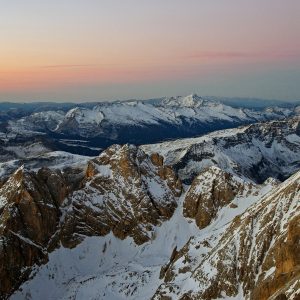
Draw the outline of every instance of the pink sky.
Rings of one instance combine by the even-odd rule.
[[[0,101],[46,100],[67,101],[92,100],[123,98],[141,98],[197,92],[202,95],[243,96],[293,100],[300,99],[300,25],[300,2],[296,0],[255,0],[251,1],[229,0],[212,1],[208,0],[125,0],[57,0],[49,1],[27,0],[10,0],[3,3],[0,13],[0,58]]]

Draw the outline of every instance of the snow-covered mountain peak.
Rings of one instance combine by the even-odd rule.
[[[36,113],[17,119],[9,120],[6,131],[0,134],[11,137],[22,134],[33,135],[47,134],[45,135],[60,134],[70,137],[74,140],[83,138],[87,139],[97,137],[97,147],[102,148],[109,146],[115,143],[125,143],[142,144],[183,137],[198,136],[219,129],[229,128],[259,121],[282,119],[288,116],[293,116],[297,113],[292,109],[284,109],[252,110],[233,107],[214,100],[207,99],[194,94],[186,96],[180,96],[150,100],[148,101],[134,100],[110,102],[81,104],[75,107],[71,106],[69,111],[44,111]]]
[[[72,119],[76,120],[76,122],[80,124],[82,123],[95,124],[99,125],[104,118],[104,117],[103,113],[98,109],[100,108],[96,106],[91,110],[86,108],[82,108],[78,107],[72,109],[66,114],[65,119]]]
[[[195,94],[191,94],[191,95],[186,96],[166,97],[166,98],[162,100],[161,105],[168,107],[195,108],[199,107],[208,101],[206,101],[201,97]]]

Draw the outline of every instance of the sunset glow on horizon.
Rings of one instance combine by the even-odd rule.
[[[162,1],[132,0],[121,1],[117,0],[56,0],[44,2],[36,0],[11,0],[4,3],[0,12],[0,58],[0,101],[35,101],[39,100],[72,101],[98,101],[104,99],[147,98],[168,95],[185,94],[194,92],[204,95],[273,98],[289,100],[300,100],[300,2],[295,0],[214,1],[204,0],[166,0]]]

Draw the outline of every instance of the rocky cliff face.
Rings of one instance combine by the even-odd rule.
[[[300,295],[299,290],[299,252],[300,182],[300,171],[288,180],[269,193],[239,216],[235,217],[225,228],[211,234],[208,238],[194,237],[174,256],[167,270],[163,275],[165,282],[160,287],[152,299],[215,299],[225,297],[238,297],[238,299],[298,299]]]
[[[235,209],[236,205],[233,201],[236,198],[245,198],[252,194],[254,194],[258,192],[257,188],[252,183],[246,182],[235,176],[229,173],[227,173],[216,167],[210,167],[199,174],[193,181],[187,192],[183,205],[183,216],[190,218],[194,218],[200,229],[204,228],[209,225],[216,216],[219,210],[223,207],[231,203],[231,207]]]
[[[162,157],[156,154],[149,156],[135,146],[126,145],[122,146],[116,145],[109,148],[98,157],[89,162],[86,171],[85,177],[79,182],[77,173],[73,169],[65,170],[64,174],[44,168],[35,173],[19,168],[0,189],[1,210],[0,229],[1,238],[0,259],[1,288],[0,293],[5,297],[27,278],[33,265],[47,262],[48,252],[52,251],[62,243],[64,247],[74,248],[86,236],[105,235],[112,231],[114,235],[121,239],[131,236],[138,245],[150,240],[153,228],[171,217],[177,205],[177,199],[181,193],[182,185],[170,167],[164,166]]]
[[[0,290],[0,295],[7,295],[23,281],[30,271],[30,268],[33,264],[47,261],[47,245],[50,238],[55,231],[59,220],[60,214],[59,207],[68,193],[68,186],[64,178],[60,172],[54,172],[47,169],[42,169],[37,173],[29,172],[21,168],[16,171],[0,189],[0,210],[1,214],[0,219],[0,234],[1,238],[0,257],[0,279],[1,283]]]
[[[98,157],[89,162],[82,188],[71,195],[65,202],[65,215],[61,226],[62,242],[68,244],[82,235],[104,235],[112,231],[118,238],[123,239],[130,235],[138,245],[150,240],[154,226],[171,217],[177,205],[176,199],[181,195],[181,184],[172,169],[163,165],[163,158],[156,154],[149,156],[135,146],[129,145],[120,146],[115,144],[109,148]]]

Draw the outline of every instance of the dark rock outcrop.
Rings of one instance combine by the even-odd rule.
[[[7,296],[14,289],[27,277],[32,265],[41,263],[47,261],[47,245],[56,228],[59,221],[60,213],[59,207],[63,200],[68,195],[68,186],[61,173],[42,168],[38,173],[29,172],[21,168],[12,175],[0,189],[1,208],[0,209],[0,279],[1,283],[0,288],[0,295],[3,297]]]
[[[227,173],[216,167],[212,167],[205,170],[195,178],[186,195],[183,206],[183,213],[185,217],[194,218],[199,228],[201,229],[209,225],[220,209],[230,203],[238,194],[241,195],[246,192],[250,193],[251,191],[252,185],[238,179],[231,174]]]
[[[200,299],[209,300],[217,298],[239,296],[245,299],[255,300],[280,299],[299,299],[300,267],[299,245],[300,229],[299,225],[300,217],[300,172],[298,172],[285,182],[284,182],[239,216],[235,217],[222,232],[222,228],[207,239],[193,238],[179,251],[168,267],[168,271],[164,271],[164,279],[165,283],[160,286],[153,299],[164,299],[165,295],[172,295],[178,299]],[[182,277],[182,269],[186,270],[185,277]],[[182,281],[186,282],[186,285],[182,285]],[[189,286],[195,286],[191,290]]]
[[[114,145],[109,148],[98,157],[89,162],[83,187],[72,195],[65,203],[67,212],[61,226],[61,239],[64,245],[71,247],[80,241],[80,235],[104,235],[111,231],[121,240],[130,235],[138,245],[149,240],[154,226],[171,217],[177,205],[176,199],[181,193],[181,185],[175,174],[171,168],[163,165],[163,158],[157,155],[148,156],[137,147],[129,145],[122,146]]]

